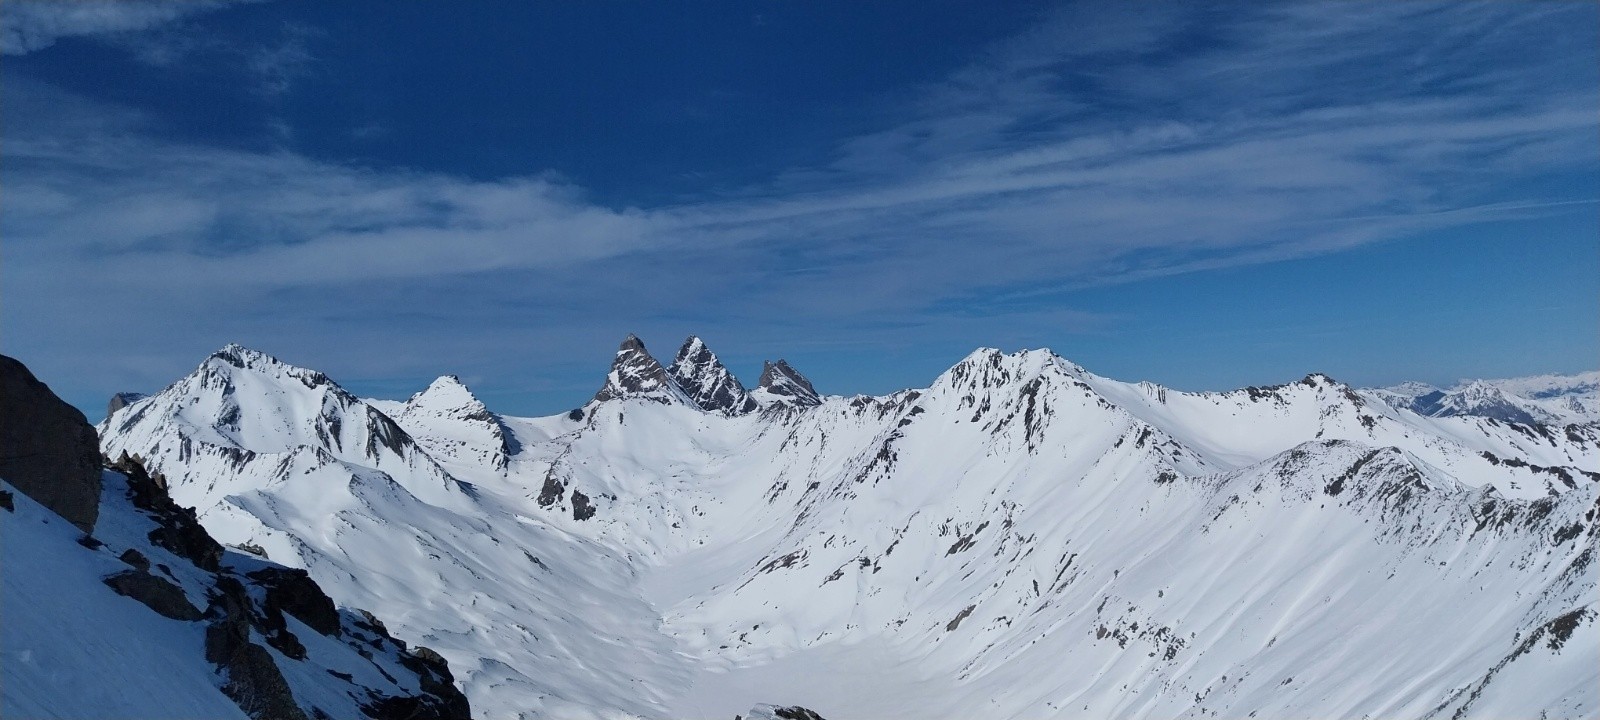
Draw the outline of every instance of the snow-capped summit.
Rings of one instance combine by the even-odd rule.
[[[810,381],[803,375],[792,367],[782,358],[775,362],[765,362],[756,390],[752,392],[753,399],[763,406],[813,407],[820,404],[820,397]]]
[[[689,401],[674,383],[664,367],[647,350],[643,342],[635,335],[629,334],[620,345],[604,384],[592,399],[591,403],[598,403],[624,397],[638,397],[660,402]]]
[[[436,379],[427,388],[392,410],[394,417],[436,460],[488,467],[503,471],[517,446],[514,436],[499,416],[490,411],[457,376],[447,375]]]
[[[113,458],[124,452],[146,459],[170,452],[182,460],[180,473],[167,473],[173,484],[192,482],[206,488],[209,499],[222,499],[231,489],[217,477],[257,472],[282,479],[321,468],[345,476],[353,464],[402,481],[412,493],[441,500],[458,492],[458,481],[424,453],[409,434],[384,413],[344,389],[321,372],[290,365],[262,352],[231,344],[208,357],[193,372],[154,395],[143,398],[112,413],[99,425],[104,453]]]
[[[694,404],[704,410],[732,415],[744,414],[755,410],[758,406],[738,380],[699,337],[691,335],[685,341],[667,372],[671,379]]]

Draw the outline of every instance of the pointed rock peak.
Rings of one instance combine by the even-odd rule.
[[[781,358],[775,363],[766,361],[758,385],[758,391],[767,402],[778,403],[807,407],[820,404],[820,397],[810,381]]]
[[[108,417],[116,412],[145,398],[146,394],[134,392],[120,392],[113,395],[108,403],[107,415]]]
[[[757,405],[740,382],[720,361],[699,337],[690,335],[681,347],[673,363],[667,370],[672,380],[688,399],[703,410],[731,414],[744,414],[756,409]]]
[[[655,358],[650,355],[642,342],[637,336],[631,334],[620,344],[605,384],[592,400],[596,403],[631,395],[655,396],[659,400],[665,401],[679,396],[666,371]]]

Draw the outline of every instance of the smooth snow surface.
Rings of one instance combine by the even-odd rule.
[[[0,485],[14,495],[15,513],[0,511],[0,632],[0,716],[10,718],[245,719],[243,711],[220,691],[213,666],[204,660],[204,625],[167,619],[139,603],[119,595],[102,583],[102,577],[129,569],[113,553],[91,551],[76,542],[84,533],[5,482]],[[108,536],[126,535],[126,513],[111,512],[100,515],[99,532]],[[107,474],[107,494],[115,492],[117,475]],[[181,573],[189,563],[180,560],[168,565]],[[161,672],[140,672],[141,668],[161,668]]]
[[[1595,563],[1600,427],[1523,425],[1475,416],[1428,417],[1316,374],[1286,386],[1195,394],[1101,378],[1047,351],[977,351],[920,391],[775,406],[743,415],[704,411],[695,399],[654,381],[666,374],[631,340],[604,393],[579,414],[533,419],[493,416],[461,384],[444,378],[405,404],[356,400],[323,376],[232,346],[166,390],[116,412],[100,427],[106,452],[143,455],[221,541],[264,547],[275,561],[306,568],[339,603],[371,609],[401,638],[442,652],[482,717],[731,718],[758,703],[805,706],[832,720],[905,717],[1594,717],[1600,714],[1600,637]]]

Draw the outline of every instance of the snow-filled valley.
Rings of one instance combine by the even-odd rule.
[[[126,399],[99,427],[104,455],[139,457],[221,543],[308,572],[340,606],[372,610],[397,638],[443,655],[480,718],[730,718],[758,703],[802,704],[828,718],[1257,717],[1595,717],[1600,714],[1600,583],[1594,562],[1600,531],[1600,423],[1577,414],[1510,421],[1434,391],[1359,390],[1317,374],[1285,385],[1200,394],[1104,378],[1047,351],[976,351],[922,388],[879,397],[822,395],[787,362],[768,363],[756,388],[746,389],[696,337],[665,366],[630,336],[592,403],[563,415],[525,419],[494,414],[457,379],[444,376],[405,402],[358,399],[325,375],[232,345],[159,393]],[[1546,382],[1490,388],[1516,399],[1558,385]],[[1596,408],[1580,382],[1559,408]]]

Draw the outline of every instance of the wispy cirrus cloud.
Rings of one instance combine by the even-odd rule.
[[[137,32],[241,2],[254,2],[259,0],[10,0],[0,15],[0,54],[20,55],[50,47],[61,37],[100,35]]]
[[[178,315],[196,342],[267,336],[303,347],[347,342],[354,336],[411,349],[387,356],[400,366],[453,344],[489,354],[527,345],[530,335],[504,328],[527,322],[563,338],[613,333],[610,326],[740,328],[755,346],[763,333],[841,343],[911,334],[970,333],[977,322],[1095,329],[1106,317],[1033,301],[1078,287],[1299,257],[1589,202],[1549,178],[1596,172],[1600,77],[1593,40],[1573,31],[1594,16],[1593,7],[1558,4],[1335,4],[1213,8],[1150,6],[1065,10],[938,82],[909,91],[881,130],[840,140],[833,155],[799,167],[775,168],[771,181],[737,191],[653,207],[606,206],[552,173],[486,180],[390,168],[363,168],[285,152],[261,153],[160,141],[134,113],[24,83],[7,87],[30,121],[6,126],[5,158],[8,324],[36,342],[49,342],[44,323],[68,322],[94,335],[187,357],[195,350],[169,342]],[[110,305],[73,293],[73,287],[114,285],[132,280],[138,289]],[[366,326],[398,318],[416,338],[398,340]],[[49,298],[56,317],[27,315]],[[566,352],[531,348],[551,361]],[[322,319],[285,325],[284,317]]]

